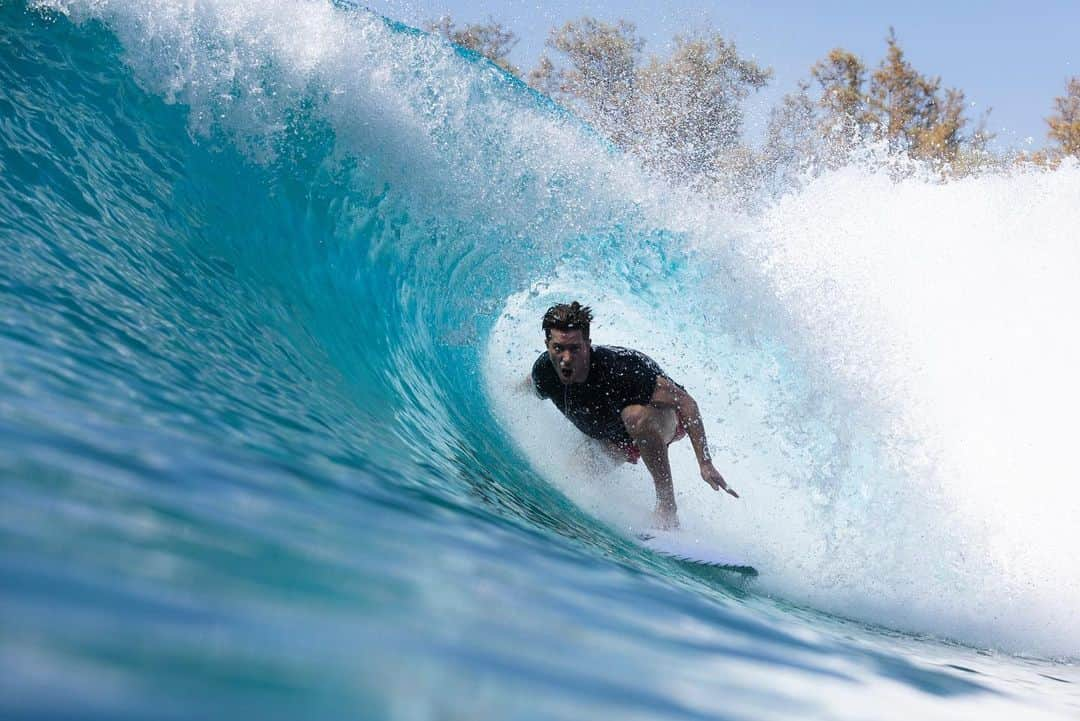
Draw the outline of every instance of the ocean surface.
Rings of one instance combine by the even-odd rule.
[[[584,124],[486,62],[391,20],[337,3],[273,0],[0,0],[0,717],[7,719],[1063,719],[1080,717],[1080,498],[1076,441],[1080,356],[1080,166],[941,182],[867,161],[809,178],[797,191],[746,208],[664,185],[606,144]],[[550,406],[516,390],[542,345],[538,318],[549,304],[576,298],[596,309],[595,340],[645,350],[699,399],[717,466],[742,498],[717,495],[700,482],[687,443],[671,450],[684,536],[758,567],[756,580],[659,557],[632,540],[649,523],[652,489],[643,467],[612,467]]]

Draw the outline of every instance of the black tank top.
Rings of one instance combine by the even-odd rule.
[[[582,432],[592,437],[612,441],[621,445],[628,445],[632,442],[624,427],[621,417],[622,408],[634,404],[647,405],[651,400],[658,377],[664,374],[658,364],[646,355],[635,350],[611,346],[592,346],[588,377],[583,383],[562,384],[547,354],[542,352],[532,368],[532,379],[538,394],[543,398],[550,398],[561,412]]]

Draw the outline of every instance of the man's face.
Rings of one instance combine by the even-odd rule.
[[[550,329],[546,345],[549,358],[556,371],[557,375],[563,384],[578,383],[584,382],[588,375],[591,346],[589,341],[583,337],[582,331],[578,330],[563,331],[556,329]]]

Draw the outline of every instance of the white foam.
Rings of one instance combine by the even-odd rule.
[[[653,279],[648,299],[629,291],[624,280],[597,268],[598,277],[569,269],[510,299],[492,335],[486,366],[493,403],[534,465],[590,512],[630,532],[647,523],[654,495],[646,472],[640,466],[583,470],[589,448],[549,404],[507,393],[506,384],[523,376],[542,344],[537,321],[549,303],[576,297],[597,309],[596,342],[634,346],[654,356],[702,405],[718,467],[744,498],[737,501],[713,492],[699,480],[688,443],[673,447],[672,460],[684,531],[757,566],[763,589],[847,617],[1017,652],[1064,657],[1080,654],[1080,630],[1072,621],[1080,600],[1080,571],[1071,554],[1080,539],[1080,507],[1071,420],[1080,403],[1080,346],[1072,317],[1080,305],[1080,243],[1080,169],[1071,165],[1056,172],[983,177],[944,184],[917,179],[897,183],[885,174],[853,166],[824,176],[755,219],[720,218],[704,203],[681,207],[673,224],[699,227],[689,235],[709,273],[688,287],[692,273]]]

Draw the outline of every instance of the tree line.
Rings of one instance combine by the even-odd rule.
[[[1080,76],[1070,79],[1047,119],[1049,145],[1042,151],[1001,157],[990,153],[985,114],[977,119],[968,118],[964,92],[943,86],[940,77],[924,75],[910,63],[892,29],[886,37],[884,57],[872,68],[856,54],[837,47],[812,66],[806,78],[772,110],[761,148],[751,148],[742,140],[743,100],[768,85],[773,71],[739,54],[735,45],[717,32],[675,37],[668,56],[644,55],[645,42],[631,21],[609,23],[587,16],[551,29],[537,67],[525,72],[507,59],[518,39],[514,32],[495,20],[458,27],[449,16],[429,23],[426,29],[481,55],[577,113],[618,146],[671,177],[692,183],[721,183],[735,190],[781,182],[809,168],[841,164],[854,152],[872,142],[900,151],[949,177],[1017,163],[1054,167],[1068,156],[1080,159]]]

